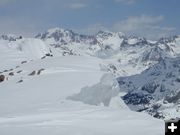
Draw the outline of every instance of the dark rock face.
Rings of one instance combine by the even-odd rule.
[[[18,72],[17,70],[17,73],[21,73],[22,71],[23,70],[19,70]]]
[[[127,104],[137,105],[141,105],[144,104],[144,105],[149,103],[153,98],[152,96],[148,94],[138,93],[130,93],[132,92],[129,93],[122,97],[122,98],[125,102]]]
[[[46,70],[42,68],[43,69],[39,69],[37,72],[37,75],[40,75],[42,71]]]
[[[29,76],[34,76],[36,73],[36,71],[34,71],[30,73]]]
[[[168,90],[164,84],[161,84],[160,91],[160,92],[164,92]]]
[[[176,102],[180,101],[180,92],[179,92],[173,96],[169,97],[166,97],[166,100],[170,103],[178,103]]]
[[[5,76],[4,75],[0,75],[0,82],[3,82],[5,80]]]
[[[48,53],[44,55],[46,55],[46,56],[50,57],[54,56],[52,54]]]
[[[147,91],[149,93],[154,93],[155,91],[159,86],[160,85],[155,83],[155,82],[152,82],[145,84],[142,88],[143,91]]]
[[[9,74],[10,76],[14,76],[14,72],[10,72]]]
[[[153,105],[149,108],[146,108],[145,112],[146,111],[147,112],[152,116],[159,119],[164,119],[165,118],[162,112],[158,110],[160,109],[159,108],[162,106],[159,104],[155,104]],[[142,110],[138,111],[141,112],[145,110],[140,111]]]
[[[150,41],[149,43],[145,38],[134,37],[130,36],[131,37],[124,37],[124,39],[121,45],[122,48],[126,48],[130,46],[133,47],[138,47],[136,46],[143,47],[145,45],[151,45]],[[138,41],[133,44],[129,44],[128,41],[130,39],[135,39]]]
[[[18,83],[22,83],[24,81],[22,79],[17,82]]]
[[[145,52],[143,57],[142,60],[143,61],[161,61],[159,60],[163,59],[164,54],[163,56],[163,50],[157,46],[156,46],[150,50],[149,50],[148,54],[147,52]]]
[[[164,38],[160,38],[158,42],[159,43],[164,44],[171,43],[177,38],[179,37],[177,36],[171,36],[173,37]]]
[[[167,58],[152,66],[148,69],[144,71],[139,74],[125,77],[122,77],[118,78],[118,82],[121,90],[123,90],[128,93],[124,96],[122,98],[127,105],[133,110],[146,112],[151,115],[157,118],[164,118],[168,116],[170,117],[174,117],[179,110],[180,98],[180,57],[175,57],[177,58]],[[172,108],[172,112],[168,113],[167,112],[167,108],[170,109],[166,106],[170,106],[173,105],[174,111]]]
[[[27,63],[27,61],[22,61],[21,64],[23,64]]]

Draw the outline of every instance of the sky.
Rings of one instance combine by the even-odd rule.
[[[157,39],[161,37],[165,37],[180,34],[180,0],[0,0],[0,34],[10,34],[23,35],[27,37],[34,37],[37,33],[46,31],[48,29],[56,27],[75,30],[73,31],[84,34],[94,34],[100,30],[104,30],[116,32],[122,32],[128,35],[132,35],[145,37],[149,39]]]

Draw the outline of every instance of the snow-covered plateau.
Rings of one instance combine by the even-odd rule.
[[[24,38],[23,36],[7,35],[0,36],[0,135],[82,135],[130,135],[134,134],[143,135],[164,135],[164,119],[180,117],[180,36],[175,36],[167,38],[162,38],[157,41],[150,41],[142,37],[128,36],[122,33],[115,33],[107,31],[101,31],[94,35],[82,35],[66,29],[54,28],[35,36],[35,38]]]

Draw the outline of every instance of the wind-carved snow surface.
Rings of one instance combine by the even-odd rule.
[[[121,109],[128,109],[127,105],[125,105],[124,101],[120,97],[124,95],[121,91],[120,93],[119,85],[117,81],[113,75],[111,74],[104,74],[101,78],[99,83],[96,84],[92,86],[83,87],[80,92],[80,93],[72,95],[72,96],[67,97],[67,99],[74,100],[74,101],[78,101],[82,102],[86,104],[95,105],[97,106],[102,105],[107,107],[111,107]]]
[[[82,101],[84,103],[92,105],[99,105],[103,103],[105,107],[106,106],[109,106],[110,102],[113,97],[117,96],[119,92],[119,88],[118,83],[113,77],[111,74],[104,74],[99,83],[89,87],[84,87],[82,88],[80,93],[74,95],[67,98],[68,99],[74,100],[77,101]]]

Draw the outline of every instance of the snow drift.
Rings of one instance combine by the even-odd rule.
[[[112,98],[117,96],[119,93],[119,87],[117,82],[116,79],[114,79],[113,75],[109,74],[104,74],[100,81],[100,82],[92,86],[88,87],[84,87],[82,88],[80,93],[76,94],[73,95],[68,97],[67,99],[70,99],[76,101],[80,101],[86,104],[95,105],[100,105],[102,102],[104,105],[105,106],[109,106],[110,102]],[[120,98],[119,99],[120,101]]]

